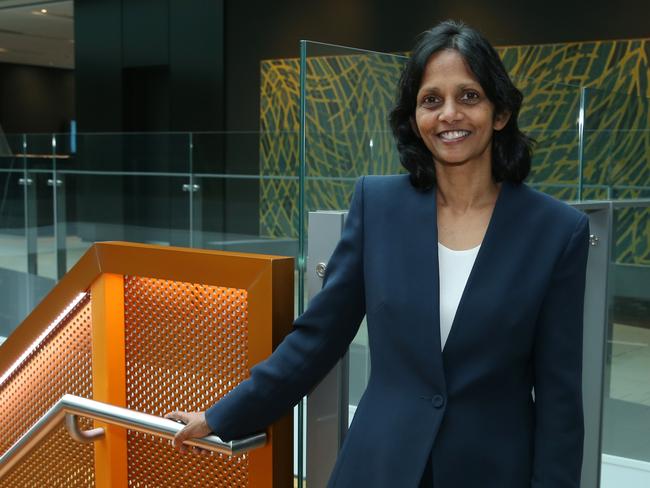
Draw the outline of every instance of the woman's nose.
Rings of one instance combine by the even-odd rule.
[[[449,123],[454,123],[462,119],[463,116],[459,106],[455,102],[454,100],[450,100],[445,102],[441,108],[438,118],[441,121]]]

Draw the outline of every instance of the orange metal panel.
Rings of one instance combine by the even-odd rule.
[[[249,367],[253,366],[270,355],[292,328],[294,309],[294,271],[293,260],[274,260],[270,266],[249,289],[249,320],[252,325],[249,329]],[[249,452],[249,479],[251,487],[287,487],[293,484],[293,429],[292,412],[288,411],[287,415],[268,428],[269,442],[264,448]]]
[[[12,332],[5,342],[0,347],[0,374],[4,373],[41,334],[74,299],[81,293],[86,291],[99,273],[94,251],[89,250],[82,257],[74,268],[76,272],[69,271],[34,309],[16,330]]]
[[[90,488],[96,486],[92,444],[80,444],[71,439],[65,427],[62,425],[52,432],[0,481],[1,488]],[[84,429],[91,427],[90,422],[83,419],[79,425]]]
[[[173,410],[202,411],[223,396],[248,376],[248,294],[246,290],[139,277],[126,277],[125,282],[125,324],[127,379],[127,407],[159,416]],[[165,442],[151,436],[128,432],[128,450],[129,482],[135,486],[161,486],[160,480],[166,480],[165,486],[210,488],[215,487],[240,488],[254,486],[261,488],[268,485],[251,485],[248,481],[249,464],[247,455],[230,457],[218,455],[207,456],[181,455]]]
[[[93,246],[0,348],[0,373],[6,370],[75,296],[92,285],[94,398],[114,404],[162,414],[173,405],[167,400],[174,399],[174,408],[204,409],[248,375],[248,368],[267,357],[291,327],[293,316],[293,258],[175,248],[126,243],[102,243]],[[190,477],[179,478],[175,486],[210,486],[202,482],[215,477],[214,486],[251,486],[255,488],[290,486],[292,478],[292,448],[291,419],[289,415],[270,428],[271,445],[246,455],[232,458],[186,456],[182,458],[164,441],[147,436],[127,434],[109,427],[106,440],[96,446],[97,483],[106,486],[126,486],[126,465],[136,465],[149,486],[169,486],[170,479],[162,474],[185,469]],[[149,290],[148,302],[139,302],[133,309],[134,297],[128,294],[129,312],[125,311],[123,274],[128,282],[159,283]],[[206,324],[210,327],[210,316],[216,329],[229,321],[245,320],[246,326],[237,338],[228,334],[212,337],[212,330],[201,329]],[[126,326],[124,314],[146,320],[133,328],[130,342],[120,335]],[[152,327],[169,339],[156,342],[146,337]],[[224,385],[221,369],[225,363],[235,365]],[[204,391],[201,386],[211,380],[215,381],[219,391]],[[166,452],[165,457],[149,456],[147,463],[140,458],[140,453],[157,453]],[[218,308],[223,302],[236,309],[226,313]],[[125,358],[140,354],[127,369]],[[224,351],[212,355],[223,360],[213,363],[211,349]],[[225,478],[218,476],[225,466],[231,470]],[[165,374],[178,379],[173,385],[165,380]],[[150,400],[149,407],[141,402],[145,396]],[[142,307],[149,307],[152,313],[142,313]],[[239,357],[243,358],[243,364],[231,361]],[[170,355],[182,361],[169,361]],[[178,337],[188,342],[178,344]]]
[[[97,278],[91,287],[92,331],[93,399],[121,407],[126,407],[124,317],[124,281],[121,275],[105,273]],[[105,434],[103,438],[95,442],[95,483],[98,488],[109,488],[126,487],[128,482],[126,446],[126,429],[102,422],[95,422],[95,427],[105,428]]]
[[[0,423],[0,453],[3,453],[60,399],[66,393],[91,398],[92,393],[91,334],[91,315],[89,299],[85,298],[72,310],[0,388],[0,408],[4,421]],[[57,486],[74,487],[94,487],[93,445],[75,443],[62,426],[50,435],[18,465],[13,468],[0,482],[3,488],[24,488]],[[84,429],[90,427],[90,422],[83,420],[79,423]]]
[[[43,330],[75,296],[89,288],[91,284],[102,273],[109,273],[147,277],[235,288],[249,289],[254,283],[262,269],[280,261],[286,261],[293,268],[293,258],[279,256],[190,249],[121,242],[94,243],[83,256],[0,347],[0,372],[5,371],[39,335]]]

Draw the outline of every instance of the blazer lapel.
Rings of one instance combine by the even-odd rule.
[[[401,207],[406,210],[402,214],[403,245],[410,255],[402,262],[406,269],[408,284],[407,292],[412,301],[409,307],[413,320],[413,339],[418,342],[416,348],[428,370],[433,372],[434,382],[438,388],[445,390],[444,374],[441,351],[439,317],[439,279],[437,246],[438,238],[435,196],[435,191],[419,192],[410,188],[405,195]]]
[[[462,294],[443,353],[443,357],[447,357],[457,342],[462,341],[464,333],[471,333],[471,322],[466,320],[468,311],[472,309],[478,310],[482,304],[475,302],[476,287],[490,286],[485,280],[495,279],[486,275],[485,271],[488,264],[493,265],[502,259],[503,247],[498,245],[511,225],[508,224],[508,215],[513,215],[509,209],[513,206],[514,189],[511,183],[504,181],[501,186],[485,235]],[[439,325],[439,293],[437,299],[437,322]],[[436,274],[439,277],[439,270],[436,266]],[[437,266],[437,244],[436,246],[436,264]]]

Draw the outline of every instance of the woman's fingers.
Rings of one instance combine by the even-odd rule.
[[[203,412],[172,412],[165,415],[166,419],[179,420],[186,424],[184,428],[178,431],[174,438],[173,443],[174,447],[182,453],[186,453],[189,447],[184,444],[185,440],[203,437],[211,433],[211,431],[207,423]],[[209,451],[194,446],[191,451],[195,453],[209,453]]]
[[[186,433],[182,432],[187,428],[188,421],[187,417],[185,413],[176,411],[165,414],[164,417],[171,420],[179,421],[187,426],[178,431],[174,438],[172,442],[173,446],[181,452],[185,452],[186,450],[185,446],[182,444],[185,439]]]
[[[192,451],[194,454],[201,455],[211,455],[211,451],[201,448],[194,446],[192,446]]]
[[[179,423],[187,425],[189,422],[189,420],[186,413],[185,412],[181,412],[175,411],[176,412],[171,412],[164,415],[165,418],[176,421]]]

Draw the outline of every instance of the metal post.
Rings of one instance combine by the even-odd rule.
[[[192,190],[194,187],[193,162],[193,138],[192,133],[188,133],[188,148],[189,152],[188,156],[189,164],[189,185],[190,191],[188,192],[189,200],[189,247],[192,248],[194,247],[194,193]]]
[[[586,212],[589,218],[591,241],[587,266],[584,309],[583,353],[583,401],[585,434],[581,488],[596,488],[600,486],[602,438],[603,397],[606,374],[605,375],[607,333],[609,324],[607,287],[611,247],[611,222],[613,210],[611,202],[601,202],[590,204],[575,204],[577,208]]]
[[[53,220],[55,243],[56,269],[56,274],[57,280],[62,278],[65,274],[67,270],[67,250],[66,239],[67,233],[66,222],[66,203],[65,192],[63,186],[63,179],[58,174],[56,154],[56,135],[52,135],[52,178],[47,181],[48,186],[52,186]]]
[[[309,395],[307,402],[307,484],[309,488],[325,488],[348,427],[349,379],[349,352],[344,357]],[[309,248],[306,274],[308,298],[310,299],[322,288],[322,281],[327,263],[336,245],[340,239],[347,212],[337,211],[309,212]]]
[[[18,184],[23,186],[23,195],[25,235],[27,255],[26,292],[26,296],[28,297],[27,310],[31,311],[36,304],[37,299],[35,285],[35,278],[38,273],[37,254],[38,250],[37,237],[37,207],[35,178],[34,180],[29,172],[27,156],[27,135],[23,133],[23,176],[18,180]]]

